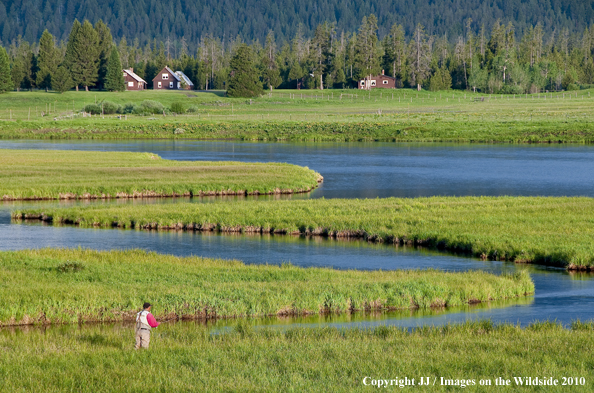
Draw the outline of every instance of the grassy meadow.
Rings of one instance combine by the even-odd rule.
[[[383,310],[456,306],[493,300],[520,297],[534,292],[534,285],[527,272],[501,276],[480,272],[446,273],[435,270],[362,271],[321,268],[299,268],[286,263],[281,266],[263,265],[246,265],[241,262],[193,257],[183,258],[135,250],[102,252],[89,250],[53,249],[0,252],[0,325],[74,323],[88,321],[132,321],[143,302],[148,301],[155,305],[153,312],[158,319],[167,320],[279,315],[301,315],[315,313],[336,313],[360,310]]]
[[[39,392],[71,391],[84,392],[125,392],[146,390],[147,383],[156,391],[278,392],[304,391],[360,392],[378,390],[376,386],[365,386],[363,382],[371,383],[370,379],[415,379],[415,385],[407,388],[425,392],[456,391],[490,392],[505,389],[510,391],[591,392],[594,388],[594,323],[574,322],[569,329],[552,322],[535,323],[523,329],[510,324],[494,325],[489,321],[472,322],[464,324],[417,328],[410,331],[384,326],[369,329],[303,328],[254,330],[240,320],[235,329],[225,334],[209,333],[206,328],[192,324],[162,325],[152,333],[150,350],[135,352],[133,348],[133,327],[92,326],[81,329],[64,328],[41,330],[0,329],[0,376],[3,390],[14,392],[34,391]],[[520,388],[514,383],[514,377],[552,378],[564,383],[563,377],[572,379],[572,386],[532,386]],[[435,386],[418,386],[420,377],[436,380]],[[512,380],[507,388],[494,385],[497,377]],[[441,378],[457,381],[457,386],[442,385]],[[480,379],[490,381],[491,386],[480,386]],[[388,386],[387,390],[399,389],[399,386]]]
[[[331,199],[219,202],[208,204],[180,203],[173,205],[145,205],[139,206],[123,205],[110,207],[92,206],[60,208],[31,209],[13,212],[13,218],[43,218],[56,223],[73,223],[85,227],[95,226],[146,229],[177,229],[237,232],[264,232],[363,238],[367,240],[400,244],[411,244],[462,253],[488,259],[542,264],[577,269],[592,269],[594,265],[594,199],[571,197],[432,197],[407,199],[391,198],[379,199]]]
[[[194,91],[92,92],[69,92],[62,94],[39,92],[11,92],[0,96],[0,138],[27,139],[53,138],[66,139],[129,139],[176,138],[287,141],[423,141],[533,143],[592,143],[594,139],[592,104],[594,100],[590,90],[520,95],[492,95],[457,91],[419,92],[407,89],[378,89],[370,92],[355,90],[280,90],[252,99],[227,98],[221,91],[202,92]],[[149,115],[115,114],[82,117],[81,112],[87,105],[107,101],[125,107],[140,106],[144,100],[163,104],[164,112]],[[181,103],[185,111],[182,115],[171,113],[169,109],[173,103]]]
[[[210,162],[202,161],[190,162],[165,160],[152,153],[106,152],[32,150],[16,150],[0,149],[0,198],[6,200],[39,199],[112,198],[117,197],[219,195],[274,194],[300,192],[306,192],[317,186],[320,174],[306,168],[288,164],[272,163]]]

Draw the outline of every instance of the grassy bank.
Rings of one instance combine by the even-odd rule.
[[[216,203],[205,205],[181,203],[175,205],[125,206],[104,207],[96,206],[19,211],[14,213],[15,218],[40,218],[57,223],[75,223],[81,226],[117,227],[143,229],[178,229],[232,232],[265,232],[364,238],[368,240],[400,244],[414,244],[468,254],[487,259],[534,263],[578,269],[591,269],[594,265],[594,220],[591,213],[594,209],[594,198],[514,197],[432,197],[428,198],[402,199],[393,198],[361,200],[342,199],[320,200]]]
[[[309,169],[288,164],[270,163],[210,162],[201,161],[188,162],[165,160],[152,153],[104,152],[29,150],[16,150],[0,149],[0,198],[7,200],[30,199],[52,199],[138,197],[189,195],[240,195],[306,192],[316,187],[320,178],[319,174]]]
[[[528,273],[521,273],[511,276],[497,276],[483,272],[445,273],[438,271],[343,271],[321,268],[301,268],[293,266],[245,265],[241,262],[196,258],[182,258],[139,251],[118,251],[102,252],[87,250],[44,249],[0,253],[0,275],[2,282],[0,289],[0,325],[43,323],[67,323],[83,321],[115,321],[132,319],[142,303],[148,301],[155,304],[153,312],[158,319],[199,319],[242,316],[292,315],[374,309],[398,309],[452,306],[522,296],[535,290]]]
[[[530,143],[594,143],[593,113],[591,109],[594,96],[590,97],[590,91],[525,95],[488,95],[465,92],[416,92],[406,89],[388,91],[380,89],[364,93],[352,90],[318,91],[279,91],[250,100],[224,97],[220,92],[209,93],[191,92],[151,92],[98,93],[70,92],[63,95],[38,92],[11,93],[0,96],[0,133],[0,139],[129,139],[176,138],[287,141],[422,141]],[[174,103],[181,103],[188,111],[183,114],[162,113],[151,115],[117,114],[82,117],[81,112],[86,104],[108,101],[118,105],[140,105],[146,100],[159,103],[166,109]]]
[[[420,328],[409,332],[386,326],[365,330],[339,330],[332,328],[292,329],[284,331],[268,329],[252,331],[244,322],[227,334],[210,334],[203,328],[192,325],[162,325],[152,334],[151,347],[148,351],[134,352],[132,328],[113,328],[100,326],[79,330],[54,329],[26,332],[0,330],[0,376],[6,391],[37,391],[124,392],[145,390],[149,380],[151,388],[160,391],[313,391],[353,392],[378,390],[376,386],[364,386],[363,380],[415,378],[415,386],[409,388],[425,392],[464,390],[484,392],[506,389],[495,385],[495,378],[511,379],[507,390],[591,392],[594,388],[594,327],[592,323],[574,323],[570,330],[553,323],[536,323],[524,329],[508,324],[495,326],[487,320],[454,326]],[[572,378],[572,386],[531,386],[519,388],[513,377],[556,378],[560,385]],[[420,377],[436,380],[435,386],[418,386]],[[442,385],[441,378],[459,382],[454,387]],[[480,379],[490,381],[491,386],[480,386]],[[387,390],[400,389],[390,385]]]

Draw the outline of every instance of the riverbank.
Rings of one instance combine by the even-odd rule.
[[[249,233],[266,233],[353,238],[360,238],[375,242],[416,245],[494,260],[501,260],[564,267],[570,270],[592,270],[594,263],[594,231],[590,212],[594,210],[594,199],[567,197],[432,197],[408,199],[389,198],[381,199],[317,199],[313,200],[217,202],[206,205],[187,203],[169,205],[117,206],[105,207],[97,206],[33,209],[13,212],[13,219],[31,219],[62,224],[74,224],[84,227],[113,227],[146,230],[180,230]]]
[[[151,153],[65,151],[35,150],[16,150],[0,149],[0,199],[7,200],[78,199],[93,199],[225,195],[291,194],[312,191],[322,180],[321,175],[307,168],[283,163],[249,163],[233,162],[183,161],[165,160]]]
[[[232,117],[216,121],[190,118],[180,120],[159,118],[148,121],[143,118],[132,118],[126,121],[115,120],[68,120],[52,123],[37,121],[0,124],[0,139],[57,139],[76,140],[81,139],[98,140],[173,139],[262,141],[383,142],[445,142],[468,143],[568,143],[587,144],[594,143],[594,130],[590,119],[575,116],[549,119],[542,117],[533,119],[522,116],[511,119],[481,115],[476,113],[453,116],[423,113],[410,116],[406,114],[378,115],[358,115],[349,121],[333,117],[321,120],[236,120]],[[311,119],[321,116],[309,115]]]
[[[241,262],[192,257],[182,258],[137,250],[100,252],[91,250],[43,249],[0,253],[0,270],[4,278],[0,293],[3,303],[0,307],[0,325],[52,324],[103,321],[132,321],[140,305],[147,300],[155,305],[153,313],[160,320],[183,320],[276,315],[280,316],[319,313],[344,313],[361,310],[388,310],[455,306],[528,295],[534,292],[534,285],[528,273],[499,276],[482,272],[446,273],[435,270],[360,271],[323,268],[302,268],[286,264],[281,266],[261,265],[246,265]]]
[[[494,325],[489,320],[441,327],[424,327],[407,331],[396,327],[384,326],[368,329],[306,328],[287,329],[254,329],[244,322],[240,322],[235,329],[224,334],[210,334],[206,328],[192,324],[163,324],[153,331],[149,350],[134,352],[132,328],[115,328],[101,325],[82,329],[55,329],[24,331],[0,329],[0,362],[2,366],[3,388],[8,391],[32,391],[126,392],[146,389],[146,379],[137,376],[149,374],[152,388],[164,391],[285,391],[298,387],[300,391],[362,392],[377,389],[377,380],[416,380],[413,388],[422,391],[451,391],[456,388],[488,393],[498,389],[495,379],[510,380],[510,390],[519,389],[516,377],[526,385],[525,378],[558,380],[558,386],[528,386],[521,389],[554,391],[591,392],[594,388],[594,326],[592,322],[584,323],[574,322],[569,329],[552,322],[535,323],[523,329],[511,324]],[[430,386],[419,386],[420,377],[429,378]],[[481,386],[480,380],[488,380],[489,384]],[[399,389],[398,384],[387,389]]]

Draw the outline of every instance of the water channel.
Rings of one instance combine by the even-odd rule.
[[[308,194],[291,196],[294,198],[341,198],[409,197],[440,195],[477,195],[594,196],[594,147],[554,145],[487,145],[360,143],[256,143],[186,141],[0,141],[0,148],[20,149],[100,150],[111,151],[151,151],[166,159],[191,160],[278,161],[307,166],[321,173],[325,180],[320,188]],[[485,261],[416,249],[370,244],[360,241],[343,241],[282,236],[259,236],[96,229],[10,223],[10,211],[24,206],[59,205],[90,202],[7,202],[0,204],[0,251],[40,247],[85,247],[97,249],[141,248],[176,255],[194,255],[241,260],[245,262],[279,264],[286,261],[301,266],[327,266],[342,269],[416,269],[435,268],[449,271],[482,270],[498,274],[523,269],[530,270],[537,292],[529,298],[443,310],[428,310],[279,319],[273,318],[251,320],[255,326],[316,326],[323,325],[359,327],[387,324],[409,327],[489,318],[496,322],[511,322],[525,325],[537,320],[556,320],[566,324],[576,319],[592,319],[594,302],[594,275],[567,272],[562,269],[517,265],[512,263]],[[95,202],[90,203],[177,203],[180,199]],[[213,199],[193,198],[192,203],[209,202]],[[223,327],[231,322],[221,320],[212,326]]]

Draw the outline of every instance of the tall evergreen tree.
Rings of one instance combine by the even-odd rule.
[[[110,91],[121,91],[125,90],[125,81],[123,76],[123,72],[118,51],[114,45],[111,50],[111,54],[108,61],[107,66],[107,71],[105,83],[105,88]]]
[[[262,93],[262,85],[259,79],[258,74],[253,57],[254,57],[252,50],[247,44],[241,44],[237,49],[230,63],[231,71],[227,92],[230,97],[254,97]]]
[[[75,86],[71,76],[70,72],[66,66],[60,65],[57,69],[56,73],[52,77],[52,88],[58,92],[62,93],[71,89]]]
[[[13,89],[13,84],[11,78],[11,73],[8,55],[4,47],[0,46],[0,93],[4,93],[9,91]]]
[[[96,84],[98,76],[99,50],[98,44],[99,40],[97,33],[89,21],[84,20],[83,26],[75,19],[69,38],[65,59],[65,63],[70,71],[73,80],[78,91],[78,86],[84,86],[87,92],[88,88]]]
[[[378,29],[376,17],[373,14],[368,17],[364,17],[357,36],[357,40],[355,50],[356,68],[358,71],[359,78],[371,77],[371,75],[379,73],[378,39],[377,34],[377,29]],[[365,86],[369,88],[371,86]]]
[[[413,40],[410,43],[410,80],[412,85],[415,85],[420,92],[422,83],[427,79],[430,73],[431,53],[430,43],[428,43],[425,35],[424,28],[421,24],[418,24],[414,34]]]
[[[52,87],[51,79],[56,72],[61,60],[61,56],[59,51],[55,46],[54,37],[46,29],[43,33],[39,43],[39,52],[37,60],[37,65],[39,69],[36,76],[37,87],[46,89],[46,91]]]
[[[113,38],[109,28],[101,19],[96,23],[94,28],[97,34],[98,40],[97,46],[98,48],[98,72],[97,87],[100,89],[106,88],[107,69],[113,43]]]
[[[274,37],[274,33],[270,31],[266,38],[266,43],[262,55],[261,65],[263,81],[265,85],[264,87],[271,90],[279,86],[282,81],[276,60],[276,45]]]

